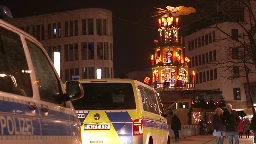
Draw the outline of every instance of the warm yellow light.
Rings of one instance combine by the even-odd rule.
[[[187,57],[185,57],[185,61],[188,62],[190,62],[190,59]]]
[[[144,82],[144,83],[149,84],[150,80],[150,78],[149,77],[145,77]]]
[[[154,55],[151,55],[151,60],[154,60]]]
[[[195,71],[192,71],[192,74],[195,75]]]

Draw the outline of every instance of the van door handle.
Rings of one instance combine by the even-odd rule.
[[[49,111],[49,108],[41,108],[41,110],[45,113]]]
[[[32,110],[36,110],[37,108],[36,104],[32,103],[31,102],[28,106],[29,109]]]

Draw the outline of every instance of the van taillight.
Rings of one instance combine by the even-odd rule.
[[[135,119],[133,122],[133,135],[142,135],[143,133],[143,119]]]

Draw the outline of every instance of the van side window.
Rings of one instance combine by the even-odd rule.
[[[156,96],[159,104],[159,110],[161,114],[165,114],[163,104],[160,97],[156,92],[155,94],[155,98]]]
[[[160,114],[159,110],[158,103],[154,94],[154,91],[148,88],[142,86],[138,86],[139,89],[142,97],[143,105],[144,110],[148,112],[154,113],[159,115]]]
[[[30,74],[30,70],[29,70],[26,58],[20,37],[20,36],[2,27],[0,27],[0,91],[11,93],[15,94],[29,97],[33,97],[32,87],[31,83]]]
[[[57,104],[60,104],[60,95],[62,94],[60,88],[60,84],[58,79],[51,65],[46,56],[43,52],[41,48],[32,42],[31,42],[28,40],[26,40],[26,41],[31,58],[33,64],[38,86],[39,91],[41,100]]]

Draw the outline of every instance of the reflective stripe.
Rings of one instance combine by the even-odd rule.
[[[28,108],[29,102],[11,98],[5,97],[0,97],[0,135],[5,136],[36,136],[51,136],[73,136],[77,137],[80,130],[80,125],[75,124],[78,122],[77,116],[70,111],[65,108],[56,106],[52,107],[49,107],[46,105],[35,104],[38,106],[34,112]],[[48,112],[44,113],[41,109],[46,107],[50,110]]]

